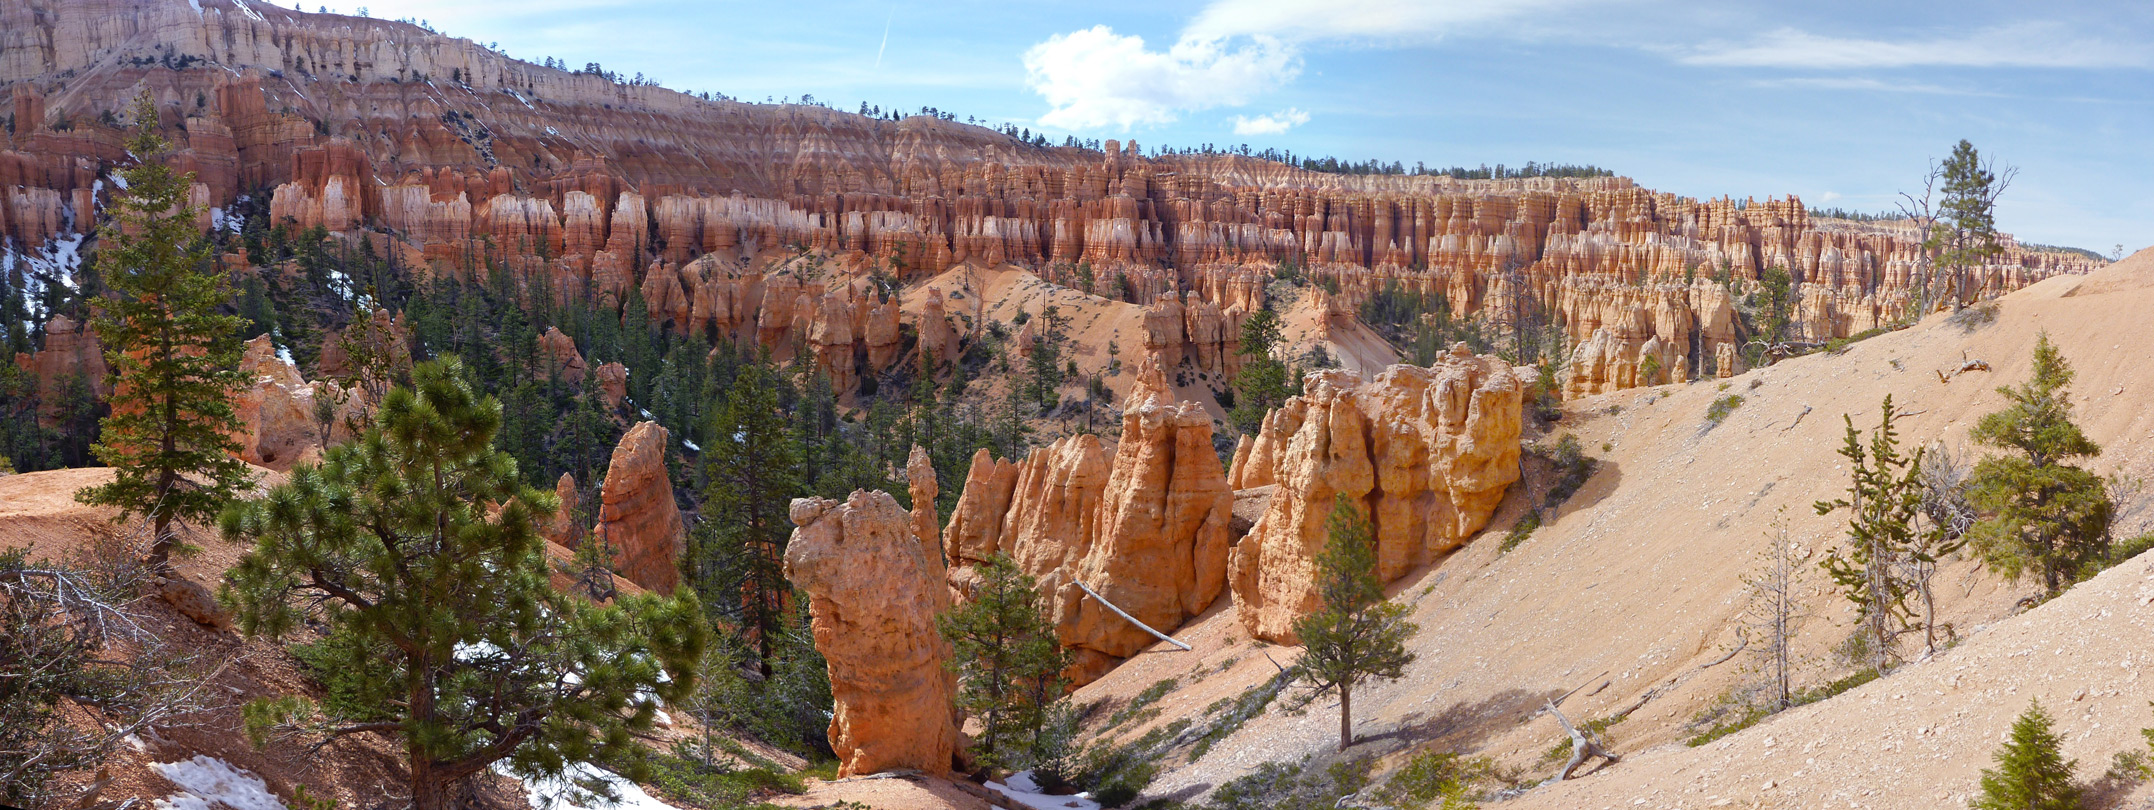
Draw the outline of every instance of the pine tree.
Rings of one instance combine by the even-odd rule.
[[[1067,654],[1060,646],[1044,600],[1033,577],[1021,571],[1007,556],[997,554],[978,567],[981,579],[970,600],[937,619],[941,634],[952,644],[951,668],[961,676],[960,707],[983,724],[975,752],[990,765],[1013,769],[1030,766],[1047,751],[1053,731],[1053,705],[1064,689],[1061,673],[1068,663]]]
[[[259,742],[270,729],[321,735],[326,743],[350,734],[369,733],[403,741],[413,807],[432,810],[450,805],[453,785],[498,764],[522,776],[559,776],[574,762],[590,762],[636,778],[647,768],[630,732],[651,727],[658,699],[675,700],[692,688],[706,635],[694,597],[685,588],[667,600],[644,594],[601,607],[552,588],[539,524],[556,508],[552,495],[524,485],[510,457],[491,448],[503,416],[498,402],[474,393],[454,360],[423,364],[414,371],[414,389],[393,389],[363,437],[330,450],[320,466],[302,465],[263,499],[233,506],[221,521],[226,538],[254,545],[232,570],[224,597],[245,633],[279,639],[309,622],[328,625],[315,667],[340,686],[321,707],[292,698],[250,704],[247,725]]]
[[[1342,493],[1337,497],[1327,524],[1328,542],[1317,561],[1317,582],[1321,603],[1319,610],[1296,620],[1292,628],[1306,648],[1300,663],[1303,678],[1319,692],[1336,691],[1340,698],[1340,751],[1353,744],[1351,701],[1352,688],[1366,679],[1398,679],[1416,656],[1403,645],[1419,628],[1405,619],[1405,606],[1386,600],[1376,573],[1376,552],[1372,529],[1363,510],[1355,500]]]
[[[1891,666],[1895,639],[1914,624],[1913,609],[1908,600],[1917,588],[1907,575],[1906,562],[1917,555],[1932,555],[1931,529],[1920,526],[1924,490],[1921,480],[1921,450],[1911,458],[1900,455],[1891,396],[1882,402],[1880,427],[1872,431],[1867,449],[1850,416],[1844,416],[1844,444],[1840,452],[1851,464],[1851,481],[1846,498],[1815,502],[1815,510],[1822,516],[1844,508],[1850,512],[1848,546],[1831,550],[1821,565],[1846,597],[1856,605],[1860,631],[1873,667],[1881,674]]]
[[[76,494],[85,503],[120,507],[122,520],[140,513],[153,523],[148,565],[165,569],[177,541],[170,527],[174,520],[207,523],[250,482],[232,435],[241,427],[230,403],[247,381],[237,368],[243,349],[235,335],[245,319],[218,312],[232,298],[226,276],[216,269],[186,199],[192,178],[161,163],[169,145],[155,133],[157,114],[146,93],[135,103],[136,131],[128,147],[140,162],[122,173],[128,185],[115,201],[113,218],[101,228],[97,263],[112,292],[95,322],[117,379],[95,454],[114,471],[114,481]]]
[[[1986,516],[1971,529],[1969,539],[1988,565],[2015,579],[2030,571],[2038,573],[2049,595],[2055,595],[2109,554],[2109,525],[2115,510],[2102,478],[2065,461],[2073,458],[2098,456],[2102,450],[2072,422],[2067,388],[2075,374],[2044,331],[2034,347],[2032,378],[2018,386],[1997,389],[2010,403],[2006,409],[1985,415],[1970,433],[1976,442],[2018,453],[1987,458],[1976,465],[1968,480],[1968,500]]]
[[[1937,167],[1935,176],[1942,184],[1942,195],[1924,247],[1937,252],[1936,263],[1947,274],[1952,291],[1954,308],[1963,305],[1969,296],[1972,271],[1986,259],[2002,252],[1994,222],[1995,200],[2009,185],[2017,170],[2007,166],[2000,171],[1983,160],[1969,141],[1962,139],[1955,146],[1951,155]]]
[[[1994,754],[1998,769],[1984,769],[1980,783],[1981,795],[1970,802],[1972,810],[2077,810],[2082,790],[2072,782],[2076,760],[2064,760],[2060,752],[2060,739],[2053,729],[2051,719],[2036,700],[2014,723],[2008,740]]]
[[[1241,432],[1254,435],[1260,428],[1262,419],[1268,411],[1281,405],[1291,393],[1290,375],[1284,362],[1274,356],[1273,349],[1282,339],[1281,328],[1277,312],[1264,308],[1244,320],[1239,351],[1245,359],[1235,379],[1235,405],[1229,419]]]
[[[782,573],[783,554],[792,529],[788,509],[791,499],[805,493],[798,476],[797,450],[778,400],[781,381],[765,361],[745,363],[733,381],[726,402],[714,417],[709,442],[702,455],[708,482],[700,515],[699,548],[694,555],[700,589],[712,597],[711,609],[737,626],[755,642],[759,667],[766,678],[772,673],[793,589]]]

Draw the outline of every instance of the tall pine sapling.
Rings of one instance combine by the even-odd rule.
[[[1293,383],[1287,365],[1274,355],[1274,349],[1283,339],[1279,315],[1273,310],[1263,308],[1243,321],[1239,353],[1245,358],[1235,378],[1235,406],[1228,419],[1242,432],[1253,435],[1258,432],[1265,414],[1280,405],[1291,395]]]
[[[983,724],[975,753],[989,764],[1014,769],[1030,766],[1057,753],[1052,745],[1060,735],[1054,705],[1063,692],[1062,672],[1069,662],[1060,644],[1035,581],[1006,556],[997,554],[978,567],[981,578],[969,601],[937,618],[939,632],[952,646],[950,665],[960,676],[959,707]]]
[[[232,435],[241,427],[231,404],[248,380],[238,369],[243,349],[236,335],[245,318],[219,313],[232,297],[227,278],[215,265],[187,201],[192,175],[181,175],[162,163],[170,145],[156,134],[157,113],[146,93],[135,102],[136,131],[128,146],[138,163],[121,173],[128,183],[115,200],[112,218],[101,227],[96,262],[111,292],[94,322],[117,378],[95,456],[114,471],[113,481],[76,493],[83,503],[120,507],[122,521],[138,514],[149,518],[153,531],[146,563],[163,571],[177,542],[170,525],[176,520],[207,523],[251,482]]]
[[[582,761],[635,778],[646,773],[645,751],[631,733],[651,727],[660,699],[676,700],[692,689],[707,634],[694,596],[684,588],[668,599],[636,594],[602,607],[552,587],[540,523],[555,510],[554,496],[523,484],[512,459],[492,446],[502,413],[494,399],[474,394],[454,359],[415,368],[414,389],[394,388],[361,438],[330,450],[320,466],[302,464],[264,498],[228,508],[221,523],[226,538],[254,545],[229,574],[223,598],[247,634],[281,638],[305,624],[328,628],[313,666],[340,687],[319,707],[299,697],[260,701],[247,707],[247,729],[259,744],[272,732],[317,738],[326,745],[351,734],[373,734],[403,743],[412,806],[424,810],[448,807],[460,781],[496,766],[525,777],[563,777]],[[605,785],[585,780],[581,787],[605,795]]]
[[[754,642],[758,669],[765,678],[772,676],[793,588],[783,575],[783,554],[793,529],[787,512],[791,499],[805,493],[799,474],[798,447],[780,407],[779,388],[783,383],[766,361],[758,357],[744,364],[734,379],[726,401],[713,418],[709,442],[702,455],[707,482],[694,556],[698,589],[712,597],[712,613],[737,627]]]
[[[1994,754],[1998,768],[1983,770],[1980,784],[1981,794],[1969,802],[1972,810],[2078,810],[2082,791],[2072,780],[2077,760],[2065,760],[2060,753],[2060,738],[2053,730],[2051,718],[2036,701],[2015,720],[2008,739]]]
[[[1970,433],[1975,442],[2016,453],[1990,457],[1977,463],[1968,480],[1968,499],[1983,516],[1968,534],[1972,543],[1987,564],[2014,580],[2032,571],[2052,597],[2108,556],[2114,506],[2103,478],[2067,462],[2073,458],[2098,456],[2102,450],[2072,422],[2067,388],[2075,374],[2044,331],[2037,337],[2031,378],[2019,386],[1997,388],[2010,404],[2006,409],[1983,416]]]
[[[1318,693],[1336,692],[1340,699],[1340,751],[1352,745],[1352,689],[1366,679],[1398,679],[1416,656],[1405,649],[1404,643],[1419,627],[1405,619],[1406,607],[1385,599],[1376,570],[1376,552],[1372,528],[1359,503],[1341,492],[1327,522],[1328,543],[1317,559],[1317,585],[1322,607],[1295,621],[1292,628],[1306,649],[1299,663],[1302,676]]]
[[[1917,589],[1907,576],[1906,561],[1935,553],[1936,544],[1927,535],[1935,531],[1920,524],[1924,492],[1920,476],[1921,450],[1911,458],[1900,454],[1891,397],[1887,396],[1882,403],[1880,427],[1872,431],[1867,449],[1851,418],[1845,415],[1844,447],[1838,452],[1850,462],[1852,479],[1845,498],[1814,503],[1818,514],[1825,515],[1841,509],[1850,511],[1847,548],[1833,548],[1821,565],[1848,599],[1856,604],[1860,630],[1874,668],[1881,674],[1891,667],[1895,639],[1915,624],[1909,598]]]

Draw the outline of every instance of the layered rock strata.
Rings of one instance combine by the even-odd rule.
[[[1036,146],[996,131],[922,115],[892,119],[805,105],[744,104],[525,63],[406,23],[303,12],[240,0],[145,0],[139,3],[21,0],[1,7],[0,71],[18,123],[0,151],[0,234],[29,249],[85,227],[124,154],[122,132],[99,119],[149,91],[182,169],[195,172],[206,226],[242,193],[267,194],[273,221],[374,239],[416,269],[467,274],[491,266],[620,307],[635,293],[678,329],[697,322],[810,351],[835,381],[884,370],[900,354],[896,314],[857,300],[822,315],[822,291],[761,279],[740,292],[702,290],[732,272],[757,273],[802,252],[842,258],[849,278],[879,266],[911,281],[962,263],[1024,265],[1054,282],[1153,307],[1174,296],[1147,324],[1170,364],[1233,373],[1236,312],[1255,312],[1286,264],[1335,287],[1334,308],[1351,313],[1380,291],[1416,295],[1462,316],[1526,304],[1550,312],[1575,343],[1594,343],[1566,387],[1591,391],[1636,384],[1646,355],[1674,376],[1731,371],[1733,332],[1721,306],[1775,266],[1789,271],[1803,339],[1841,338],[1929,307],[1992,296],[2099,262],[2013,243],[1958,280],[1931,271],[1913,224],[1814,219],[1799,199],[1696,199],[1649,191],[1622,177],[1462,180],[1444,176],[1335,175],[1229,154],[1155,154],[1110,139],[1099,149]],[[945,359],[954,355],[932,321],[919,330]],[[712,255],[728,269],[689,269]]]
[[[839,760],[839,778],[907,768],[939,775],[948,774],[960,739],[954,709],[956,677],[947,665],[952,652],[938,631],[935,618],[950,606],[947,588],[939,576],[940,558],[924,548],[910,528],[910,518],[888,494],[857,490],[844,502],[811,497],[792,501],[790,515],[796,528],[786,548],[784,567],[786,577],[808,595],[812,634],[826,661],[835,705],[827,737]]]
[[[1351,372],[1332,370],[1310,374],[1303,392],[1266,416],[1259,436],[1237,455],[1232,478],[1242,488],[1275,487],[1265,511],[1235,549],[1229,574],[1239,620],[1253,636],[1281,643],[1298,643],[1291,629],[1294,620],[1318,607],[1314,562],[1328,540],[1326,524],[1341,494],[1366,511],[1375,532],[1378,577],[1386,583],[1460,545],[1487,523],[1509,484],[1518,479],[1524,379],[1500,359],[1473,355],[1458,346],[1433,367],[1394,366],[1367,382]]]

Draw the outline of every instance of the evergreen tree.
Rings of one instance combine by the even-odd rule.
[[[216,269],[186,199],[192,176],[179,174],[160,162],[170,146],[155,133],[157,115],[146,93],[135,103],[136,131],[128,146],[139,162],[122,173],[128,184],[115,201],[113,218],[101,228],[97,262],[112,292],[95,322],[117,380],[95,455],[114,470],[114,481],[76,494],[85,503],[120,507],[122,520],[140,513],[153,523],[152,545],[146,561],[155,569],[165,568],[176,542],[170,526],[174,520],[208,522],[250,482],[232,435],[241,427],[230,403],[247,381],[237,369],[243,349],[235,335],[245,319],[218,313],[231,297],[226,277]]]
[[[2014,723],[2009,738],[1993,755],[1999,768],[1982,770],[1981,795],[1969,802],[1972,810],[2075,810],[2080,807],[2081,789],[2072,782],[2076,760],[2065,761],[2060,752],[2060,739],[2053,729],[2051,719],[2036,700]]]
[[[1283,339],[1277,312],[1264,308],[1251,315],[1243,322],[1240,351],[1245,359],[1235,379],[1235,406],[1228,418],[1242,433],[1255,434],[1260,429],[1262,420],[1266,413],[1282,404],[1292,393],[1289,371],[1284,362],[1275,357],[1273,349]]]
[[[1060,672],[1069,664],[1034,578],[1020,570],[1008,557],[997,553],[977,569],[982,577],[970,601],[937,618],[939,630],[952,646],[951,668],[961,676],[959,707],[983,724],[975,752],[988,764],[1013,770],[1030,766],[1052,751],[1054,702],[1065,688]]]
[[[2065,461],[2073,458],[2098,456],[2102,450],[2072,422],[2067,388],[2075,373],[2043,331],[2034,348],[2032,378],[2018,386],[1997,388],[2010,404],[2006,409],[1985,415],[1970,433],[1975,442],[2017,453],[1987,458],[1977,464],[1968,479],[1968,499],[1984,516],[1970,531],[1970,540],[1987,563],[2014,580],[2031,571],[2039,575],[2049,595],[2055,595],[2109,554],[2109,525],[2115,509],[2101,477]]]
[[[1306,648],[1300,663],[1301,677],[1321,693],[1334,690],[1340,697],[1340,751],[1352,745],[1351,690],[1362,681],[1375,678],[1398,679],[1416,656],[1403,645],[1419,628],[1405,619],[1405,606],[1386,600],[1377,573],[1374,535],[1363,509],[1354,499],[1340,493],[1327,522],[1327,544],[1317,561],[1317,583],[1322,607],[1294,622],[1293,629]]]
[[[2010,183],[2017,170],[2007,167],[2000,174],[1992,164],[1984,162],[1971,142],[1962,139],[1955,146],[1951,155],[1938,166],[1936,178],[1943,183],[1938,208],[1924,247],[1937,252],[1936,263],[1947,275],[1953,294],[1953,306],[1957,308],[1965,303],[1971,292],[1972,271],[1990,257],[2002,253],[1994,223],[1995,200]]]
[[[1920,476],[1921,450],[1911,458],[1900,455],[1891,397],[1883,399],[1880,427],[1872,432],[1867,449],[1850,416],[1843,416],[1845,431],[1841,455],[1850,461],[1852,479],[1845,498],[1815,502],[1817,513],[1824,516],[1842,508],[1850,511],[1848,547],[1832,549],[1821,565],[1846,597],[1855,603],[1862,637],[1874,668],[1881,674],[1890,667],[1895,639],[1914,624],[1913,609],[1908,600],[1916,588],[1906,574],[1906,562],[1918,555],[1929,555],[1931,544],[1917,521],[1922,516],[1923,488]]]
[[[791,533],[789,507],[791,499],[805,493],[797,474],[799,463],[779,401],[780,380],[765,361],[746,363],[734,380],[724,405],[716,415],[702,457],[708,482],[700,514],[696,576],[704,593],[712,597],[711,609],[737,626],[755,643],[759,668],[765,677],[771,676],[793,589],[782,573],[784,549]]]
[[[511,458],[491,448],[503,414],[494,399],[474,394],[454,360],[418,366],[413,388],[392,390],[369,430],[355,442],[331,449],[320,466],[302,465],[262,500],[234,506],[223,517],[225,537],[255,546],[232,570],[224,594],[245,633],[280,638],[304,624],[326,623],[329,640],[317,648],[316,669],[336,682],[335,699],[318,707],[292,697],[249,705],[247,726],[258,742],[270,728],[319,733],[327,740],[370,732],[404,742],[413,807],[427,810],[448,807],[455,784],[498,764],[527,777],[560,776],[575,762],[590,762],[636,778],[648,768],[630,732],[651,727],[659,698],[676,699],[692,688],[705,637],[694,597],[684,589],[671,598],[625,597],[611,606],[596,605],[552,588],[539,524],[557,507],[551,494],[524,485]]]

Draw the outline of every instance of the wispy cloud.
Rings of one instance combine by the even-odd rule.
[[[1028,85],[1053,107],[1038,120],[1045,125],[1069,130],[1114,126],[1126,130],[1136,125],[1172,123],[1187,111],[1245,104],[1261,93],[1293,79],[1301,70],[1301,60],[1292,48],[1269,36],[1255,36],[1249,42],[1230,46],[1224,41],[1184,38],[1165,51],[1149,50],[1141,36],[1121,35],[1104,25],[1053,36],[1031,48],[1024,56]]]
[[[1889,81],[1864,77],[1795,77],[1793,78],[1763,79],[1751,82],[1752,86],[1767,88],[1784,88],[1861,91],[1939,95],[1991,96],[1995,94],[1918,82]]]
[[[1185,27],[1184,36],[1200,38],[1226,38],[1238,36],[1269,35],[1291,42],[1327,40],[1420,40],[1463,31],[1479,25],[1566,6],[1584,5],[1589,0],[1213,0]]]
[[[1277,112],[1253,117],[1238,115],[1233,118],[1233,132],[1238,135],[1275,135],[1284,133],[1293,127],[1305,124],[1310,120],[1309,114],[1296,108],[1288,108]]]
[[[1966,35],[1894,40],[1827,36],[1790,28],[1779,29],[1744,43],[1719,42],[1706,44],[1677,59],[1682,63],[1701,66],[1842,69],[1922,67],[1926,66],[2081,68],[2145,67],[2154,61],[2148,50],[2086,34],[2054,22],[2029,22],[1992,27]]]

